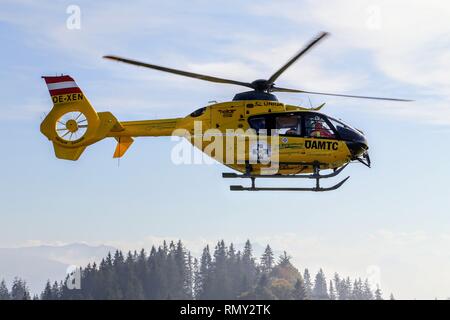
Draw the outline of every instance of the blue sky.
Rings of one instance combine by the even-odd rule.
[[[334,271],[351,276],[373,276],[371,266],[377,266],[379,280],[386,293],[393,291],[399,298],[445,298],[450,296],[450,241],[448,143],[450,136],[450,86],[448,72],[450,65],[450,6],[442,2],[398,1],[394,4],[388,1],[337,1],[332,4],[315,1],[261,1],[256,4],[234,1],[219,4],[212,1],[133,2],[132,6],[118,2],[10,1],[1,0],[0,25],[0,85],[2,89],[0,111],[0,134],[4,137],[0,164],[3,169],[0,187],[0,247],[42,243],[71,242],[103,243],[133,249],[167,239],[182,239],[194,249],[222,238],[240,243],[248,238],[262,244],[269,242],[278,250],[286,249],[299,267],[323,268],[330,277]],[[98,111],[109,110],[122,120],[183,116],[212,100],[226,101],[242,89],[234,86],[217,85],[141,69],[100,59],[103,54],[116,54],[157,64],[246,81],[267,77],[322,29],[332,35],[298,62],[278,80],[278,85],[310,90],[411,98],[417,101],[407,104],[310,96],[313,105],[328,102],[324,111],[364,130],[369,140],[373,169],[354,164],[345,170],[352,177],[340,190],[324,194],[302,193],[231,193],[220,173],[228,170],[220,165],[174,165],[169,156],[174,143],[168,138],[137,139],[120,163],[112,159],[115,142],[108,139],[89,147],[77,163],[55,159],[51,145],[39,131],[42,115],[50,110],[51,102],[41,76],[63,73],[72,75]],[[81,30],[70,30],[66,28],[67,6],[77,4],[81,10]],[[307,96],[278,94],[279,101],[295,104],[309,104]]]

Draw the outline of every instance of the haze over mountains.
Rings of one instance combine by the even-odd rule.
[[[0,248],[0,282],[3,278],[9,285],[15,277],[20,277],[26,281],[32,294],[41,292],[47,280],[55,281],[59,281],[65,278],[68,267],[72,265],[83,266],[90,262],[98,262],[110,252],[114,252],[116,248],[109,246],[95,246],[79,243],[56,246],[46,245],[25,247],[9,248]]]
[[[117,248],[105,245],[95,246],[82,243],[73,243],[62,245],[44,245],[9,248],[0,248],[0,282],[3,278],[9,286],[15,277],[19,277],[26,281],[30,290],[31,294],[40,293],[48,279],[53,282],[64,279],[68,268],[74,265],[84,267],[89,263],[95,262],[99,263],[109,252],[113,253]],[[264,250],[264,246],[254,242],[253,250],[256,257],[260,257]],[[244,247],[244,243],[239,243],[235,245],[237,250],[242,250]],[[275,257],[281,255],[282,251],[274,250]],[[200,256],[201,252],[192,251],[194,256]],[[143,248],[148,251],[151,248]],[[136,248],[137,251],[142,248]]]

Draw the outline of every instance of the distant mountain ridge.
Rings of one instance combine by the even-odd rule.
[[[83,267],[89,263],[98,262],[110,252],[114,252],[116,248],[104,245],[94,246],[82,243],[74,243],[63,245],[44,245],[23,247],[11,248],[0,248],[0,282],[3,278],[9,285],[15,277],[20,277],[26,281],[32,294],[39,293],[43,290],[43,285],[47,280],[64,279],[69,266],[74,265]]]

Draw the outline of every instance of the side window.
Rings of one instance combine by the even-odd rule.
[[[266,129],[266,118],[264,117],[257,117],[249,120],[250,127],[258,132],[259,130]]]
[[[201,115],[205,112],[206,108],[207,107],[202,107],[204,108],[200,108],[196,110],[189,115],[192,117],[197,117]]]
[[[299,115],[292,114],[290,115],[284,115],[276,116],[275,121],[275,129],[278,135],[285,135],[300,136],[301,134],[301,119]]]
[[[323,117],[319,115],[308,115],[305,120],[305,135],[308,137],[331,138],[335,138],[335,134]]]

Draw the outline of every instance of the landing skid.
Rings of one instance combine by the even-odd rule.
[[[254,175],[248,174],[226,173],[222,173],[222,178],[247,178],[251,180],[251,187],[245,187],[241,185],[231,185],[230,188],[231,191],[308,191],[319,192],[330,191],[335,190],[339,188],[350,178],[349,176],[338,183],[330,187],[320,187],[320,179],[324,179],[334,177],[343,171],[348,164],[348,163],[333,172],[329,174],[322,175],[319,173],[321,169],[315,168],[314,174],[284,175]],[[255,182],[257,178],[284,178],[288,179],[292,178],[301,179],[316,179],[316,186],[312,188],[281,187],[256,187]]]

